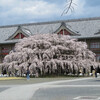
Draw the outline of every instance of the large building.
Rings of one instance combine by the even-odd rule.
[[[84,41],[87,42],[88,46],[88,48],[94,52],[95,54],[96,52],[96,60],[99,61],[100,61],[100,17],[96,18],[89,18],[81,19],[65,20],[49,22],[33,23],[28,24],[12,25],[4,26],[0,26],[0,62],[2,62],[4,57],[4,56],[8,54],[10,50],[13,50],[15,43],[17,43],[19,40],[20,39],[36,34],[41,34],[45,33],[58,34],[70,35],[74,38],[76,38],[80,41]]]

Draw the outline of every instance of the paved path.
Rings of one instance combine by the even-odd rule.
[[[51,85],[47,85],[37,90],[33,96],[31,100],[100,100],[100,78],[87,78],[85,79],[78,79],[65,82],[64,81],[62,82],[56,82]],[[85,99],[80,99],[80,98],[84,98]]]
[[[93,78],[84,78],[80,79],[66,80],[65,80],[50,82],[40,83],[28,85],[15,85],[15,86],[13,85],[9,87],[10,86],[3,87],[5,88],[4,90],[0,92],[0,100],[74,100],[76,97],[76,99],[80,96],[84,96],[89,95],[89,96],[93,95],[98,97],[99,99],[100,93],[100,80],[98,77],[97,79]],[[95,84],[96,82],[96,86]],[[86,100],[85,98],[84,100]]]

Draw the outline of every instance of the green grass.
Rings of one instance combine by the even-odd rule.
[[[30,78],[30,80],[28,80],[25,78],[19,79],[5,80],[0,80],[0,85],[18,85],[31,84],[41,83],[45,82],[49,82],[61,80],[69,80],[76,79],[76,77],[65,77],[67,78],[63,77],[56,77],[50,78],[52,77],[46,78],[48,77],[44,78]]]

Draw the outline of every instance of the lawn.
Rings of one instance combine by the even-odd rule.
[[[48,82],[54,81],[65,80],[70,80],[78,78],[83,78],[81,77],[56,77],[52,78],[54,77],[50,78],[52,77],[48,78],[30,78],[30,80],[28,80],[24,77],[25,78],[21,77],[0,77],[0,85],[18,85],[31,84],[39,83]]]

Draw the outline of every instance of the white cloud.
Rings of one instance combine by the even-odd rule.
[[[39,18],[50,18],[51,16],[58,15],[60,16],[61,10],[61,9],[58,5],[51,3],[45,2],[47,1],[39,0],[1,0],[0,3],[0,7],[5,10],[1,10],[0,12],[0,15],[3,19],[5,16],[6,20],[11,18],[8,17],[16,17],[16,21],[18,16],[18,19],[20,16],[20,18],[24,16],[25,17],[26,15],[27,19],[37,18],[41,17]]]
[[[85,1],[83,0],[73,0],[73,2],[77,5],[74,5],[75,15],[78,15],[76,16],[81,15],[84,13],[84,9]]]
[[[37,22],[40,21],[54,20],[63,19],[71,18],[88,17],[92,17],[100,15],[100,10],[99,12],[100,7],[98,5],[97,7],[93,6],[94,7],[90,6],[86,6],[86,0],[76,0],[72,1],[78,6],[72,5],[74,8],[74,12],[70,13],[70,12],[66,15],[61,17],[61,13],[63,12],[65,3],[65,0],[62,1],[62,5],[60,1],[60,4],[56,2],[53,2],[54,1],[52,0],[52,2],[48,2],[50,0],[0,0],[0,24],[3,25],[8,24],[12,24],[27,23],[37,21]]]
[[[79,16],[82,15],[84,11],[84,5],[85,5],[85,1],[84,0],[81,1],[81,0],[73,0],[72,4],[71,4],[71,9],[69,10],[67,14],[65,13],[66,15],[70,16],[70,15]],[[67,8],[68,6],[65,5],[65,8]],[[69,2],[67,2],[67,5]],[[68,10],[66,9],[66,10]],[[69,0],[70,1],[70,0]],[[65,12],[66,12],[66,11]]]
[[[100,7],[98,6],[85,6],[89,4],[85,4],[87,3],[86,0],[74,0],[74,3],[78,6],[74,6],[75,10],[74,8],[75,11],[73,15],[79,17],[91,17],[100,16],[100,13],[99,15],[100,11],[100,9],[99,11]]]

